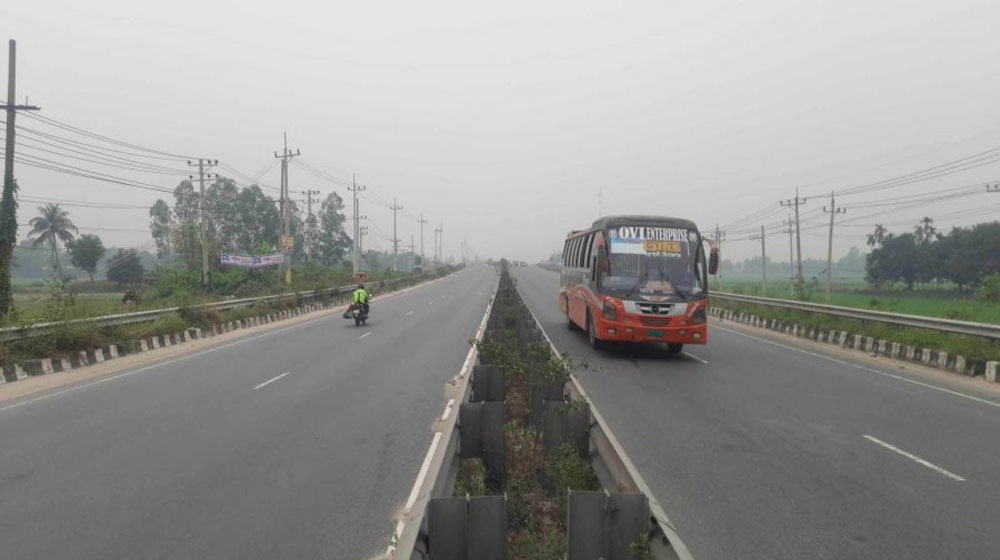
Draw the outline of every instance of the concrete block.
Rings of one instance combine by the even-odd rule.
[[[77,355],[79,364],[82,367],[90,365],[91,362],[87,351],[80,351]]]
[[[988,381],[996,383],[996,382],[1000,382],[1000,362],[996,361],[987,361],[985,368],[985,377]]]
[[[906,360],[912,362],[917,361],[918,350],[916,347],[907,345],[905,348],[905,356]]]
[[[58,363],[58,371],[65,371],[69,370],[74,368],[73,367],[70,359],[62,358],[57,360],[53,360],[54,364]]]
[[[878,355],[887,356],[890,354],[891,347],[889,342],[883,339],[879,339],[877,343],[877,351]]]
[[[14,369],[15,379],[19,381],[28,378],[28,373],[21,365],[15,364]]]
[[[33,376],[43,375],[47,373],[52,373],[50,360],[30,359],[32,360],[25,360],[22,364],[23,368],[28,375]]]
[[[954,360],[954,372],[964,375],[972,375],[972,369],[971,365],[964,356],[960,355],[955,355]]]
[[[891,357],[897,359],[902,358],[904,352],[902,343],[898,343],[892,342],[890,352]]]
[[[150,350],[150,348],[149,344],[146,339],[140,339],[138,344],[138,348],[139,352],[146,352]]]
[[[919,361],[925,364],[931,364],[932,360],[932,350],[924,348],[920,350],[920,356]]]
[[[948,369],[949,361],[949,355],[947,352],[939,351],[937,353],[937,367],[941,369]]]
[[[166,347],[172,346],[174,343],[172,336],[172,335],[168,334],[164,334],[162,338],[163,346]]]
[[[107,347],[108,357],[110,359],[115,359],[120,356],[118,347],[115,345],[110,345]]]
[[[102,348],[98,348],[88,352],[88,356],[93,356],[93,363],[101,363],[105,361],[105,357]]]
[[[150,339],[151,345],[152,348],[157,349],[163,347],[162,341],[160,337],[159,336],[155,336]]]

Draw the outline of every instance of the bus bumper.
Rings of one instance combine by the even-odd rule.
[[[687,344],[703,344],[707,342],[707,324],[667,326],[646,326],[637,321],[617,321],[599,320],[595,326],[598,331],[598,338],[602,340],[622,342],[653,342]]]

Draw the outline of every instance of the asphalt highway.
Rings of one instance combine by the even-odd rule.
[[[570,332],[557,305],[558,274],[535,267],[515,268],[519,291],[559,350],[590,366],[576,373],[696,559],[847,559],[973,559],[1000,558],[1000,399],[998,392],[949,374],[902,370],[885,359],[878,361],[759,330],[712,322],[707,345],[689,346],[685,355],[671,357],[657,344],[595,353],[581,332]]]
[[[342,559],[365,558],[384,552],[395,524],[394,515],[406,500],[431,438],[431,422],[443,412],[445,383],[460,369],[496,281],[494,269],[474,264],[460,273],[402,294],[374,299],[369,324],[361,328],[335,314],[282,328],[240,344],[229,344],[110,379],[20,400],[0,402],[0,557],[7,559]]]

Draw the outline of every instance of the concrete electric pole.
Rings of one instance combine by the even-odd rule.
[[[715,229],[714,240],[716,247],[719,253],[721,259],[722,254],[721,249],[721,243],[725,238],[726,232],[719,229],[718,223]],[[718,272],[716,278],[721,279],[722,275],[722,271],[721,260],[720,260]]]
[[[824,206],[823,211],[830,214],[828,254],[826,273],[825,303],[829,305],[831,301],[832,267],[833,234],[834,226],[834,219],[837,214],[846,213],[847,209],[842,207],[836,207],[833,193],[831,193],[830,203],[829,207]]]
[[[352,255],[353,273],[356,277],[359,272],[360,233],[359,228],[359,216],[358,193],[367,189],[364,185],[357,185],[355,177],[352,173],[352,186],[347,188],[353,194],[353,248]]]
[[[789,215],[787,220],[783,222],[786,227],[781,232],[789,234],[789,269],[790,293],[793,297],[795,288],[794,285],[794,252],[793,233],[794,235],[793,223],[791,219],[791,215]]]
[[[206,178],[211,178],[212,174],[207,172],[211,167],[218,164],[218,160],[198,159],[196,163],[190,160],[186,161],[188,165],[193,167],[198,166],[199,196],[199,202],[198,206],[199,216],[199,235],[201,247],[202,259],[202,265],[201,274],[203,287],[207,288],[209,281],[209,262],[208,241],[206,232],[207,224],[207,207],[205,191],[205,182]],[[193,180],[193,176],[189,175],[189,178]]]
[[[275,158],[281,159],[281,199],[280,203],[281,235],[279,242],[279,247],[284,257],[282,264],[286,283],[290,285],[292,281],[291,263],[292,251],[294,247],[294,240],[290,234],[290,211],[291,201],[289,197],[288,172],[288,163],[292,158],[300,155],[300,150],[292,154],[287,148],[287,132],[284,137],[283,151],[281,155],[275,152]]]
[[[794,199],[780,201],[781,206],[790,207],[794,207],[795,217],[795,232],[796,242],[797,264],[797,276],[796,281],[800,290],[803,288],[803,274],[801,252],[801,240],[800,217],[799,207],[807,202],[807,198],[800,198],[798,189],[796,189],[796,194]]]
[[[10,272],[13,250],[17,241],[16,218],[16,200],[14,186],[15,124],[17,111],[36,111],[41,108],[26,104],[22,105],[16,104],[16,41],[12,39],[9,43],[9,55],[7,101],[6,105],[0,105],[6,112],[4,178],[2,197],[0,201],[0,216],[8,212],[12,218],[7,229],[0,231],[0,268],[4,277],[0,280],[4,287],[0,292],[0,315],[6,315],[10,312],[13,302],[10,287]]]
[[[393,200],[393,204],[390,208],[393,212],[393,237],[392,241],[393,245],[393,271],[398,273],[398,249],[399,239],[397,233],[397,217],[398,211],[403,209],[403,206],[397,205],[395,197]]]
[[[421,266],[426,267],[425,257],[424,242],[424,231],[423,226],[429,222],[429,220],[424,219],[422,212],[418,221],[420,225],[420,243],[421,251],[420,255],[421,259]]]
[[[764,225],[761,225],[761,233],[758,235],[750,235],[750,239],[760,239],[761,243],[762,259],[762,284],[763,296],[767,298],[767,262],[765,241],[766,237],[765,229]]]

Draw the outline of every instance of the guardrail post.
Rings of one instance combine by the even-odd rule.
[[[506,501],[505,496],[495,496],[465,497],[433,498],[428,503],[427,518],[428,537],[427,539],[429,558],[436,560],[507,560],[507,524]]]
[[[611,494],[604,492],[587,492],[570,490],[567,522],[568,560],[631,560],[649,537],[651,526],[648,499],[642,494]]]
[[[458,426],[459,430],[459,454],[462,459],[481,458],[486,468],[489,488],[502,488],[506,477],[506,442],[504,428],[506,421],[506,402],[479,402],[477,403],[462,403],[459,408]]]

